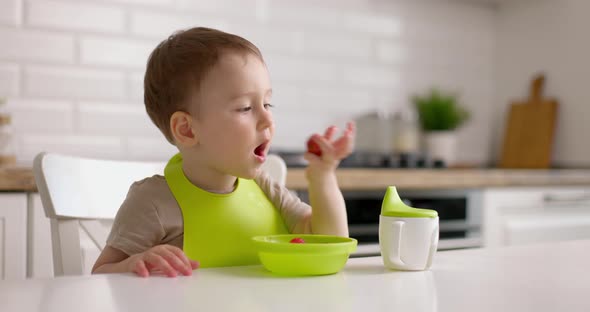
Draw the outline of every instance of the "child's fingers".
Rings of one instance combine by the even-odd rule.
[[[165,249],[160,252],[160,256],[161,256],[177,271],[183,274],[184,275],[189,275],[193,272],[190,268],[190,264],[186,264],[173,252],[168,249]]]
[[[186,269],[187,270],[186,275],[190,275],[192,271],[191,268],[191,264],[188,258],[184,252],[179,248],[175,246],[170,246],[170,248],[168,250],[170,251],[180,259],[183,263]]]
[[[339,139],[340,140],[344,138],[350,139],[350,140],[354,141],[355,136],[356,132],[356,127],[354,123],[355,122],[348,122],[346,128],[346,129],[343,134]]]
[[[141,277],[148,277],[149,275],[149,271],[144,261],[142,260],[140,260],[135,263],[135,264],[132,271],[133,272],[137,275]]]
[[[354,122],[349,122],[347,125],[347,130],[345,131],[345,135],[350,137],[354,144],[354,142],[356,135],[356,126]]]
[[[314,135],[314,140],[319,146],[322,152],[322,155],[332,155],[334,152],[334,148],[333,144],[323,137],[318,135],[316,135],[315,137]]]
[[[321,159],[321,157],[309,152],[306,152],[303,156],[303,157],[306,161],[310,163],[314,162],[322,160]]]
[[[348,138],[345,138],[347,137],[339,139],[336,143],[335,141],[336,156],[341,159],[351,154],[354,149],[354,146],[353,141]]]
[[[354,134],[356,131],[356,126],[355,122],[351,121],[347,123],[346,128],[346,133],[350,133],[354,135]]]
[[[337,127],[335,126],[331,126],[327,128],[324,134],[324,138],[326,138],[329,142],[333,137],[334,135],[337,131]]]
[[[164,275],[166,274],[162,271],[158,269],[152,269],[150,272],[151,274],[155,276],[156,275]]]
[[[147,255],[147,257],[146,261],[147,261],[153,265],[155,269],[160,269],[163,273],[169,277],[176,277],[177,275],[177,270],[176,270],[161,256],[157,254],[153,253]]]
[[[192,269],[194,270],[198,268],[200,265],[201,264],[197,261],[189,259],[190,264]]]
[[[345,131],[344,134],[333,143],[335,149],[339,157],[345,157],[351,154],[354,148],[355,134],[356,129],[354,122],[349,122]]]

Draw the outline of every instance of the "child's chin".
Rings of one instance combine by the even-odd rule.
[[[260,173],[261,169],[260,168],[256,168],[254,169],[246,170],[240,173],[239,177],[245,179],[253,179]]]

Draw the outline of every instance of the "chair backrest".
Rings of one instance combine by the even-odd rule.
[[[98,254],[93,255],[94,259],[85,259],[86,254],[80,234],[90,238],[92,247],[100,251],[104,248],[110,227],[109,223],[103,220],[113,220],[131,185],[135,181],[157,174],[162,174],[166,162],[144,162],[103,160],[48,153],[41,153],[34,159],[33,170],[37,186],[46,215],[50,220],[54,276],[89,274],[90,267]],[[278,183],[285,184],[287,170],[284,161],[277,155],[269,155],[262,168]]]
[[[101,224],[100,220],[114,219],[119,207],[124,200],[131,184],[135,181],[157,174],[162,174],[165,166],[165,162],[140,162],[103,160],[55,154],[41,153],[34,160],[33,169],[36,183],[46,215],[50,220],[53,255],[54,274],[58,276],[63,275],[79,275],[90,270],[84,267],[83,251],[81,250],[80,229],[88,236],[100,251],[104,248],[109,228]]]
[[[268,154],[266,160],[262,165],[262,169],[271,177],[271,179],[283,186],[286,184],[287,168],[285,161],[279,156],[274,154]]]

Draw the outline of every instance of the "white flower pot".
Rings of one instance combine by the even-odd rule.
[[[425,151],[429,157],[433,160],[439,159],[443,161],[447,166],[455,163],[456,159],[456,146],[457,136],[455,131],[432,131],[424,133],[424,141]]]

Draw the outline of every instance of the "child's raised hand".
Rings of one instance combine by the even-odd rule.
[[[328,169],[332,170],[337,167],[340,161],[348,156],[352,153],[354,146],[355,130],[355,124],[352,122],[348,122],[343,134],[338,139],[332,140],[337,131],[337,127],[331,126],[327,128],[323,136],[319,134],[315,134],[311,136],[308,142],[308,150],[304,157],[309,163],[309,168]]]
[[[146,277],[150,275],[150,273],[162,273],[169,277],[176,277],[178,273],[180,273],[187,276],[192,274],[192,271],[199,267],[199,262],[189,259],[181,249],[175,246],[164,244],[155,246],[144,252],[130,256],[128,262],[128,268],[130,272],[133,272],[142,277]]]

